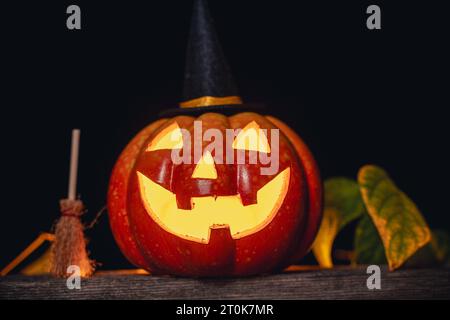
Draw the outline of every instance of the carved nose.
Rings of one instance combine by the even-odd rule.
[[[217,171],[214,162],[214,160],[210,152],[206,151],[201,158],[197,164],[192,175],[192,178],[207,179],[217,179]]]

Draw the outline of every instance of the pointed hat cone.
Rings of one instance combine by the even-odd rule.
[[[242,104],[240,97],[229,67],[223,54],[208,8],[207,0],[194,0],[194,4],[187,50],[185,75],[184,80],[183,102],[179,104],[181,108],[191,108],[222,105],[238,105]]]

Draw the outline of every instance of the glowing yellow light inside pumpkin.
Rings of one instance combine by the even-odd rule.
[[[260,129],[259,125],[254,121],[252,121],[246,126],[242,129],[234,141],[232,146],[234,149],[263,152],[266,153],[270,153],[270,147],[266,135]]]
[[[137,172],[141,197],[147,212],[153,220],[168,232],[189,240],[205,243],[209,242],[210,228],[219,225],[228,225],[233,238],[237,239],[256,232],[264,228],[270,223],[282,204],[288,190],[290,178],[290,168],[286,168],[257,192],[257,204],[243,206],[240,195],[211,197],[192,197],[192,210],[178,209],[176,199],[176,195],[151,180],[141,173]]]
[[[215,179],[217,179],[217,171],[215,166],[213,157],[209,151],[206,151],[203,155],[202,157],[197,164],[192,175],[192,178]]]
[[[168,149],[181,149],[183,146],[183,138],[181,130],[176,122],[162,130],[152,141],[147,148],[146,151],[152,151]]]

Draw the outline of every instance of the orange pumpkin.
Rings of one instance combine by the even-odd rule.
[[[121,250],[133,264],[156,273],[173,274],[185,276],[218,276],[259,274],[283,268],[306,254],[314,239],[321,219],[322,193],[321,182],[316,164],[310,152],[299,136],[278,119],[247,112],[227,117],[217,113],[206,113],[197,118],[184,116],[160,120],[150,125],[138,134],[123,151],[112,173],[108,196],[108,206],[112,231]],[[174,164],[171,156],[173,144],[167,144],[167,135],[174,136],[175,130],[192,128],[194,120],[200,120],[204,130],[214,128],[224,132],[229,128],[242,130],[233,143],[238,146],[240,137],[255,124],[262,129],[280,129],[279,146],[279,168],[274,175],[260,175],[261,164],[249,164],[247,151],[245,164],[220,164],[214,162],[214,156],[202,149],[203,157],[195,164]],[[265,142],[270,150],[270,136]],[[269,152],[266,148],[257,152]]]

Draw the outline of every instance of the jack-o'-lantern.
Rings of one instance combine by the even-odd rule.
[[[297,134],[280,120],[248,110],[241,102],[220,49],[204,1],[196,1],[189,43],[183,107],[175,115],[158,120],[140,132],[128,145],[119,157],[111,177],[108,198],[108,207],[112,231],[121,250],[132,263],[157,274],[171,274],[185,276],[223,276],[260,274],[284,268],[305,255],[312,243],[320,223],[322,204],[322,188],[317,166],[309,150]]]

